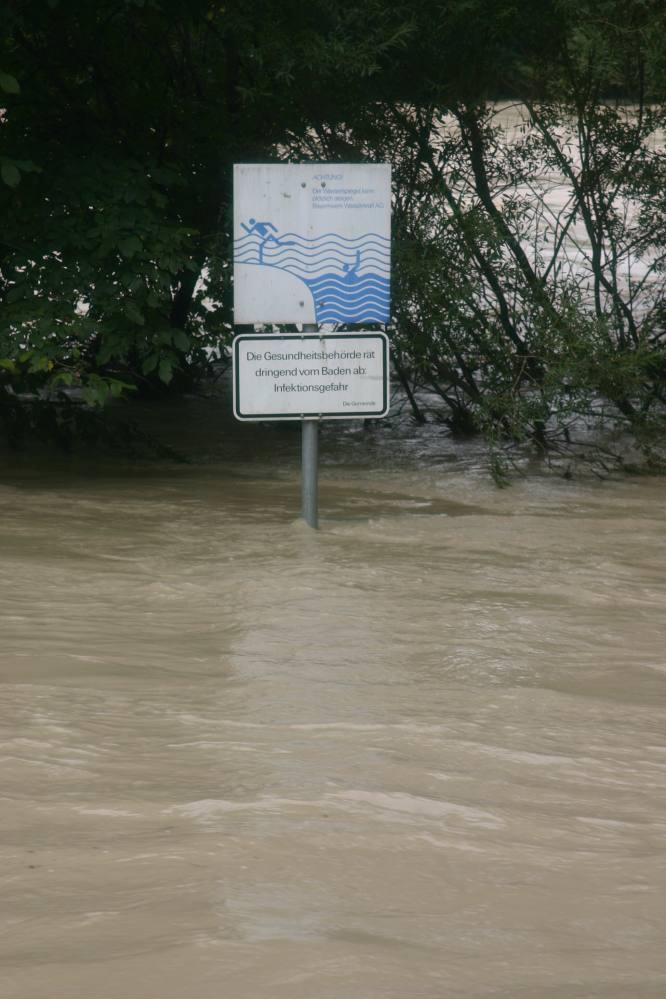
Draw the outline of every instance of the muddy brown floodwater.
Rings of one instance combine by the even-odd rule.
[[[396,420],[381,426],[327,425],[322,438],[321,531],[314,534],[298,522],[298,436],[286,428],[233,425],[224,403],[192,401],[145,416],[162,438],[190,450],[192,464],[30,455],[6,458],[0,487],[1,589],[0,997],[8,999],[362,999],[662,997],[666,993],[665,902],[666,481],[570,482],[535,474],[500,492],[489,481],[474,447]]]

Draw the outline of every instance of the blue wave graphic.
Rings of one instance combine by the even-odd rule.
[[[293,255],[304,261],[311,261],[323,258],[332,259],[336,258],[348,260],[351,251],[336,247],[325,247],[306,249],[287,243],[287,244],[275,247],[268,245],[263,248],[263,255],[271,260],[278,259],[284,255]],[[391,254],[372,244],[359,246],[363,259],[370,255],[380,260],[388,261]],[[241,247],[237,252],[258,252],[256,247]]]
[[[386,237],[379,236],[375,234],[366,234],[362,236],[351,238],[342,237],[338,235],[332,234],[310,238],[289,232],[279,236],[269,233],[269,238],[272,245],[296,245],[303,249],[315,249],[322,246],[330,247],[334,246],[347,250],[351,248],[355,249],[359,246],[374,245],[384,249],[388,252],[390,248],[390,240]],[[234,240],[234,247],[241,247],[247,245],[257,245],[263,242],[266,237],[262,237],[256,233],[250,233]]]
[[[289,266],[296,270],[302,270],[304,274],[310,274],[318,271],[337,269],[339,276],[345,278],[349,269],[350,261],[354,263],[354,257],[338,255],[331,255],[310,259],[288,251],[280,256],[273,256],[264,249],[260,258],[257,254],[244,251],[235,256],[235,261],[241,263],[262,263],[267,265],[285,268]],[[355,274],[371,271],[388,278],[390,271],[390,259],[376,257],[373,253],[363,256],[360,265],[354,266],[353,270]]]
[[[383,276],[370,272],[359,276],[355,283],[346,283],[340,279],[339,273],[333,272],[324,274],[306,281],[314,297],[316,315],[319,322],[331,321],[344,322],[376,322],[385,323],[389,321],[390,299],[390,281]]]
[[[340,245],[346,248],[355,247],[360,243],[374,242],[386,248],[390,248],[390,238],[376,233],[368,233],[355,237],[344,237],[336,233],[321,234],[315,237],[305,237],[293,232],[287,232],[278,237],[271,233],[267,234],[272,238],[276,238],[279,242],[291,240],[301,246],[311,244]],[[250,242],[261,242],[266,236],[257,232],[248,232],[247,234],[234,240],[234,245],[240,245]]]
[[[312,294],[317,322],[354,323],[387,323],[390,318],[390,238],[371,232],[352,238],[346,238],[335,232],[309,238],[292,232],[282,234],[269,222],[256,223],[251,219],[251,227],[243,224],[246,234],[234,240],[234,262],[276,268],[292,274],[303,282]]]

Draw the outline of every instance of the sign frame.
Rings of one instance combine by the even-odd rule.
[[[332,420],[379,419],[388,415],[390,408],[390,374],[389,370],[390,350],[389,338],[385,332],[361,331],[352,333],[254,334],[239,334],[233,339],[232,372],[233,394],[233,411],[235,418],[242,422],[266,422],[278,420],[302,421],[307,420]],[[380,407],[366,410],[348,410],[305,407],[302,411],[283,413],[270,412],[264,413],[250,412],[250,408],[242,397],[241,382],[240,347],[243,342],[251,342],[260,347],[267,343],[274,345],[281,344],[296,347],[323,347],[331,341],[349,342],[357,340],[370,341],[381,345],[381,370],[382,386]]]

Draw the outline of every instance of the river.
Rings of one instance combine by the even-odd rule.
[[[3,999],[449,999],[612,999],[666,995],[665,916],[666,481],[656,478],[567,481],[535,472],[504,491],[491,484],[477,447],[396,417],[379,426],[327,424],[322,439],[321,531],[312,532],[298,521],[298,436],[292,428],[233,424],[227,401],[192,399],[172,408],[148,408],[141,419],[165,440],[190,452],[192,463],[50,454],[6,456],[2,478],[1,649],[0,994]]]

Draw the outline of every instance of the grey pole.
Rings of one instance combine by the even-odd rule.
[[[318,529],[318,451],[319,423],[318,418],[301,419],[302,437],[302,469],[301,492],[302,501],[301,516],[312,529]],[[318,332],[318,326],[314,324],[304,324],[302,330],[303,334]]]
[[[301,485],[302,505],[302,517],[311,528],[318,529],[318,434],[319,428],[317,419],[303,419],[302,424],[302,481]]]

